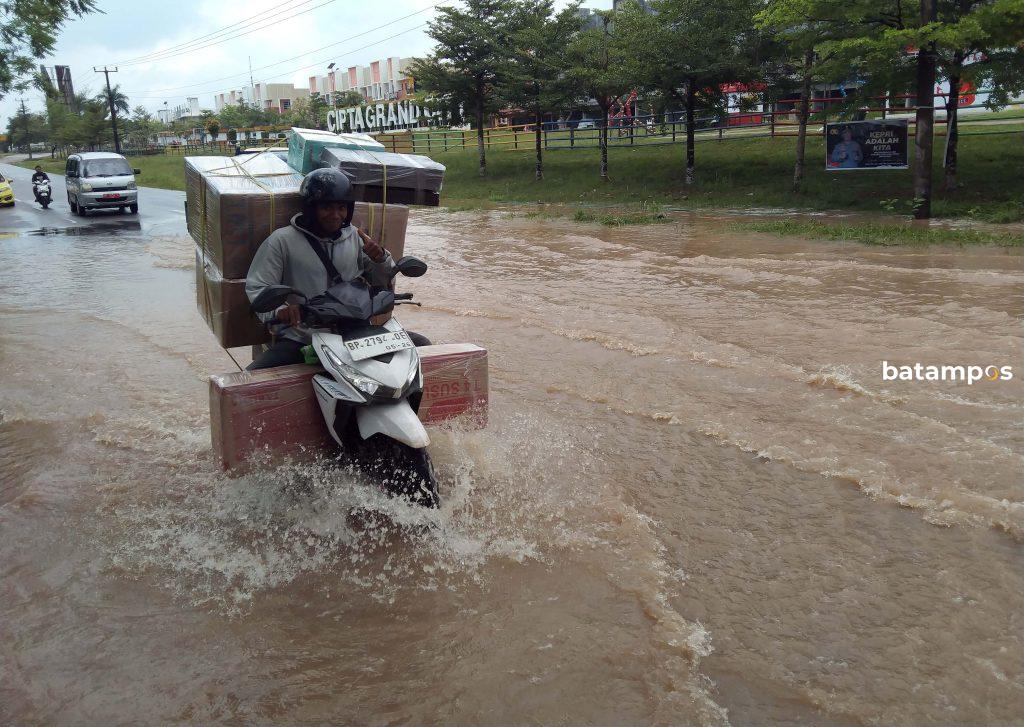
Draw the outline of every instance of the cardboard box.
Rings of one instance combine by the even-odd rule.
[[[228,279],[244,278],[254,255],[259,246],[274,230],[287,225],[301,207],[299,190],[303,177],[273,154],[258,154],[239,157],[185,157],[186,194],[186,221],[190,236]]]
[[[330,437],[311,384],[312,375],[324,372],[319,366],[295,365],[257,371],[226,374],[210,377],[210,413],[213,450],[223,469],[242,471],[253,464],[272,463],[286,457],[301,459],[332,451],[337,446]],[[424,384],[419,416],[426,426],[462,417],[466,426],[486,427],[489,401],[487,351],[470,343],[419,347]]]
[[[438,206],[445,167],[425,156],[387,152],[339,148],[324,148],[319,159],[323,166],[340,169],[349,177],[359,200]]]
[[[324,148],[334,148],[384,150],[384,146],[367,134],[337,134],[328,131],[293,127],[288,142],[288,163],[292,169],[305,174],[321,166],[319,158]]]
[[[409,208],[403,205],[395,204],[382,204],[363,202],[356,202],[352,223],[357,227],[364,230],[375,240],[384,246],[391,254],[396,262],[403,256],[405,248],[405,240],[409,218]]]
[[[215,264],[197,248],[196,253],[196,294],[197,308],[222,347],[230,348],[260,344],[269,342],[271,337],[265,326],[252,311],[245,290],[245,279],[225,279]]]
[[[273,231],[290,223],[291,218],[301,210],[299,191],[302,177],[270,153],[248,157],[189,157],[185,159],[186,181],[186,218],[188,230],[197,244],[228,280],[245,278],[256,250]],[[397,260],[403,252],[409,212],[408,207],[357,202],[352,222],[386,247]]]

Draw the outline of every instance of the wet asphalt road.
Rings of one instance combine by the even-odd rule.
[[[40,231],[62,230],[69,234],[108,233],[115,236],[122,230],[136,233],[141,230],[154,231],[158,229],[162,233],[180,232],[185,235],[184,192],[143,187],[139,186],[139,214],[133,215],[115,210],[92,212],[89,217],[80,217],[71,213],[63,175],[49,173],[52,186],[53,199],[49,209],[43,210],[34,200],[31,184],[32,170],[0,162],[0,172],[5,178],[13,180],[16,203],[14,207],[0,207],[0,233],[24,233]],[[139,176],[138,181],[143,184],[143,179]]]

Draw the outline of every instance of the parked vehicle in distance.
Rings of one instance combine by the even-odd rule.
[[[15,204],[14,192],[11,184],[11,180],[7,179],[0,175],[0,206],[14,206]]]
[[[123,212],[128,209],[133,214],[138,212],[137,186],[135,177],[142,170],[131,168],[123,155],[106,152],[85,152],[68,156],[65,174],[68,201],[73,213],[87,216],[91,210],[116,208]]]

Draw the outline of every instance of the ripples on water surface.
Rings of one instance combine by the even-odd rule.
[[[492,426],[485,432],[441,431],[432,437],[446,502],[430,514],[383,500],[355,476],[326,463],[291,463],[232,480],[216,472],[209,449],[206,376],[232,368],[193,311],[191,243],[174,224],[94,234],[26,235],[0,240],[0,365],[5,374],[0,403],[0,589],[0,716],[17,724],[97,724],[153,720],[168,724],[873,724],[1015,724],[1024,710],[1020,601],[1024,531],[1021,329],[1024,269],[1019,251],[996,249],[882,249],[731,234],[715,221],[686,218],[657,227],[617,230],[491,213],[414,212],[408,248],[433,266],[426,278],[403,282],[425,305],[402,316],[437,341],[477,341],[491,350]],[[962,385],[881,381],[882,362],[1011,364],[1019,374],[1013,381]]]

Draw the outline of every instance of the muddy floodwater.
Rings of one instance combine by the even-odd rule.
[[[325,464],[291,463],[233,480],[217,471],[210,448],[207,377],[234,368],[194,310],[193,250],[180,213],[161,222],[100,218],[0,239],[0,725],[1019,725],[1024,721],[1024,261],[1019,248],[879,248],[733,232],[722,218],[677,216],[670,224],[614,229],[492,212],[415,211],[406,247],[432,266],[426,277],[401,282],[424,306],[399,311],[405,324],[439,342],[475,342],[490,350],[491,424],[485,431],[434,430],[431,451],[441,476],[442,510],[430,514],[385,501],[352,475]],[[975,382],[883,380],[882,361],[894,364],[1012,366],[1013,379]],[[354,508],[382,510],[389,518],[368,522],[349,516]]]

